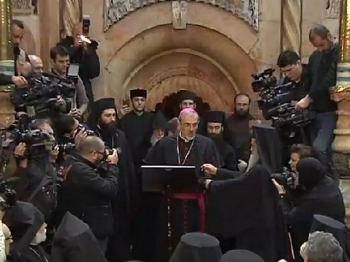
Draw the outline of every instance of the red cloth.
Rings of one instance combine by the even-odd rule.
[[[206,212],[205,197],[203,193],[177,193],[172,195],[172,197],[176,199],[187,200],[197,200],[198,206],[199,206],[200,216],[200,230],[201,232],[205,232],[206,230]]]

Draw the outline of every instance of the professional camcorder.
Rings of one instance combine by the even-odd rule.
[[[258,107],[262,112],[265,119],[273,121],[273,126],[279,127],[285,125],[303,126],[310,123],[315,116],[315,113],[311,111],[296,111],[292,103],[296,89],[296,86],[291,82],[278,85],[276,77],[273,74],[275,70],[271,68],[265,70],[257,75],[251,75],[255,79],[252,83],[252,88],[254,92],[259,93]]]
[[[2,144],[3,147],[6,148],[10,146],[13,142],[16,146],[17,145],[22,142],[25,143],[28,148],[32,148],[46,145],[51,142],[51,137],[49,133],[38,129],[31,129],[30,124],[32,119],[26,115],[22,115],[19,120],[14,123],[14,124],[10,126],[8,130],[10,134]]]
[[[16,88],[14,92],[11,95],[11,102],[16,106],[28,106],[54,108],[56,107],[57,97],[61,96],[65,98],[74,98],[76,90],[74,84],[70,80],[64,79],[49,73],[45,73],[43,74],[48,77],[43,77],[39,79],[33,78],[28,80],[28,86],[25,88]]]
[[[16,191],[11,188],[10,185],[11,184],[17,180],[19,180],[19,178],[14,177],[12,178],[6,178],[8,179],[1,178],[0,181],[0,196],[5,200],[1,202],[0,203],[0,209],[2,210],[6,210],[12,207],[16,204],[17,200],[17,196]]]
[[[280,105],[270,110],[271,115],[277,115],[279,116],[274,116],[270,119],[272,119],[273,126],[278,127],[286,125],[300,126],[304,126],[310,123],[315,117],[316,116],[314,111],[299,111],[295,110],[295,107],[287,103]]]

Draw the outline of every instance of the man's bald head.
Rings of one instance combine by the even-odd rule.
[[[182,110],[179,115],[179,118],[178,118],[180,122],[185,118],[192,117],[193,119],[193,117],[197,118],[197,122],[199,120],[199,116],[197,112],[194,109],[190,108],[186,108]]]
[[[104,143],[99,137],[95,136],[88,136],[84,138],[83,138],[79,144],[77,148],[78,152],[82,155],[86,155],[85,156],[95,151],[99,152],[103,152],[105,150],[105,146]]]
[[[43,62],[41,58],[35,55],[29,55],[29,59],[33,69],[33,72],[36,76],[41,77],[44,67],[43,69]]]

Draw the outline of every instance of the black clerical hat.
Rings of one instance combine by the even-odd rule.
[[[217,123],[224,123],[226,118],[225,112],[221,111],[208,111],[205,115],[205,120],[208,124],[208,122]]]
[[[221,259],[220,262],[264,262],[264,261],[261,257],[254,253],[250,251],[246,250],[231,250],[224,254]]]
[[[220,248],[218,239],[210,235],[203,233],[195,232],[193,233],[188,233],[182,236],[180,242],[177,246],[169,262],[182,262],[186,261],[197,262],[219,262],[222,254]]]
[[[15,254],[19,254],[25,250],[33,240],[37,233],[44,223],[44,217],[42,213],[31,203],[18,201],[15,206],[10,209],[8,214],[9,224],[9,228],[14,239],[14,243],[12,245],[12,252]]]
[[[164,115],[161,111],[157,111],[154,116],[153,121],[153,129],[158,129],[169,130],[170,126],[170,125],[168,121]]]
[[[253,136],[256,140],[258,148],[259,155],[261,163],[267,170],[270,174],[283,172],[283,167],[281,153],[281,145],[278,134],[277,130],[273,127],[263,124],[253,125]]]
[[[338,241],[343,248],[345,247],[346,227],[346,225],[334,219],[327,216],[319,215],[314,215],[314,217],[310,231],[310,234],[317,231],[323,231],[321,232],[331,233]]]
[[[98,100],[93,103],[93,107],[94,111],[100,112],[98,113],[101,114],[104,110],[109,109],[115,109],[116,107],[115,103],[115,99],[113,98],[103,98]]]
[[[53,244],[51,253],[50,262],[80,261],[89,262],[106,262],[105,256],[99,246],[98,242],[95,237],[88,225],[73,215],[71,213],[67,212],[64,217],[57,230],[54,236]]]
[[[147,90],[143,89],[133,89],[131,90],[130,91],[130,98],[133,99],[135,97],[140,97],[147,98]]]
[[[180,90],[177,94],[179,104],[180,103],[186,100],[192,100],[194,103],[195,101],[197,97],[198,96],[194,93],[190,91],[185,90]]]

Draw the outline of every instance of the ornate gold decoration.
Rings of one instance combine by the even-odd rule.
[[[74,35],[73,34],[74,27],[80,22],[81,13],[79,0],[65,0],[65,2],[62,19],[63,17],[63,27],[64,31],[63,33],[63,37],[70,36]]]
[[[6,74],[10,75],[14,75],[15,64],[13,54],[13,49],[11,41],[11,35],[12,9],[11,0],[0,0],[0,64],[0,72]],[[14,121],[14,110],[13,106],[10,101],[10,93],[13,89],[13,86],[0,86],[0,127],[7,127],[11,125]]]
[[[290,49],[298,53],[300,52],[301,40],[301,28],[300,23],[302,16],[301,0],[282,0],[283,10],[283,17],[282,24],[283,50]]]

